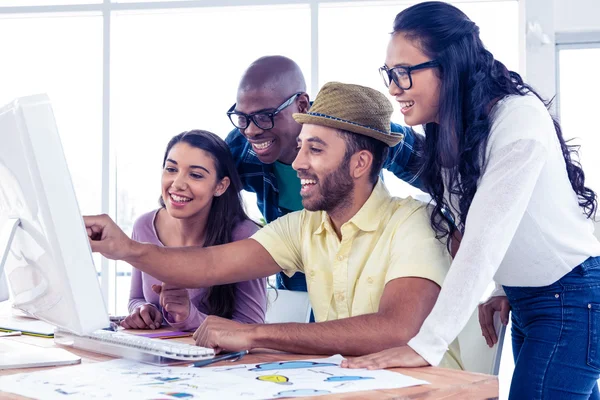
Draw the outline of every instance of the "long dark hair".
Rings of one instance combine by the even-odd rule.
[[[169,153],[173,146],[179,143],[185,143],[193,147],[203,150],[209,154],[213,160],[216,168],[217,182],[226,177],[230,179],[230,185],[222,195],[213,197],[211,208],[206,226],[206,231],[204,247],[229,243],[232,239],[232,232],[235,226],[248,218],[244,210],[242,198],[240,193],[242,186],[232,155],[226,143],[219,137],[213,133],[202,130],[192,130],[175,135],[168,143],[163,160],[163,169]],[[209,288],[206,296],[203,300],[208,309],[209,314],[231,319],[235,306],[235,299],[234,284],[213,286]],[[161,196],[159,201],[161,206],[166,207]]]
[[[434,208],[431,218],[431,225],[436,231],[439,240],[453,234],[456,229],[463,231],[466,217],[477,188],[477,184],[485,164],[485,151],[490,133],[490,109],[495,102],[508,95],[518,95],[535,94],[549,109],[551,101],[546,101],[525,82],[518,73],[510,71],[485,48],[479,36],[479,27],[455,6],[442,2],[433,1],[417,4],[399,13],[395,18],[393,34],[403,33],[409,40],[414,41],[427,56],[439,62],[438,74],[441,81],[438,123],[428,123],[424,126],[426,135],[423,147],[424,167],[422,178],[424,186],[432,197]],[[563,137],[559,123],[553,118],[556,134],[560,144],[570,182],[587,217],[593,218],[597,205],[596,194],[584,185],[584,173],[577,159],[577,146],[568,146]],[[449,197],[457,196],[460,226],[448,221],[457,221],[453,211],[444,198],[444,182],[446,182]]]

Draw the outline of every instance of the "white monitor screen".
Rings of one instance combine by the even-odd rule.
[[[40,319],[77,334],[82,334],[107,327],[109,322],[92,257],[85,228],[81,217],[50,102],[46,95],[37,95],[18,99],[0,110],[0,236],[6,237],[16,218],[20,220],[8,245],[0,243],[0,256],[5,253],[4,275],[8,281],[14,306]]]

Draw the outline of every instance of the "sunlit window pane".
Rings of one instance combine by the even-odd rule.
[[[85,14],[67,15],[46,14],[42,15],[22,15],[0,18],[0,37],[11,39],[0,40],[0,52],[3,60],[0,64],[0,104],[5,104],[14,98],[39,93],[47,93],[51,100],[65,154],[73,181],[80,209],[83,214],[98,214],[101,210],[101,186],[102,162],[101,158],[102,94],[102,16]],[[99,271],[100,267],[99,256],[94,259]]]
[[[589,48],[585,49],[564,49],[559,52],[559,77],[560,115],[563,134],[566,139],[574,138],[572,144],[582,145],[579,152],[585,175],[586,186],[590,187],[596,191],[600,190],[600,161],[595,153],[600,147],[600,138],[598,124],[595,118],[600,108],[600,101],[598,97],[600,90],[600,81],[598,77],[598,65],[600,65],[600,48]]]
[[[229,7],[154,13],[117,13],[112,20],[111,90],[112,136],[116,142],[117,153],[117,196],[118,222],[129,234],[136,217],[158,207],[162,161],[167,142],[173,136],[183,131],[193,129],[206,129],[224,137],[233,128],[225,113],[235,101],[237,86],[244,69],[254,60],[265,55],[281,54],[294,59],[301,66],[306,78],[310,83],[310,11],[308,6]],[[130,282],[119,276],[117,294],[119,307],[126,306]],[[128,267],[120,262],[117,273],[127,273]]]

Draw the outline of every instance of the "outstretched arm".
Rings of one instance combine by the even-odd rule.
[[[306,324],[300,323],[245,325],[216,317],[208,317],[195,334],[196,343],[201,346],[233,351],[256,348],[267,348],[295,353],[312,354],[330,354],[361,355],[404,344],[419,331],[420,326],[434,305],[439,291],[439,286],[426,278],[397,278],[386,284],[378,311],[374,313],[332,321]]]
[[[197,247],[166,248],[148,244],[136,243],[133,248],[132,255],[125,260],[137,268],[152,275],[163,282],[181,287],[192,288],[207,287],[244,281],[268,276],[282,271],[267,251],[257,241],[250,239],[207,248]]]
[[[167,248],[149,244],[136,242],[128,238],[116,224],[107,215],[83,217],[90,240],[92,251],[99,252],[107,258],[124,260],[136,268],[151,275],[157,279],[171,285],[188,288],[206,287],[249,280],[268,276],[281,271],[281,269],[266,250],[256,240],[248,239],[223,245],[205,248],[197,247]]]

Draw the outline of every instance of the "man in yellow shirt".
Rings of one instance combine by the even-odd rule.
[[[244,324],[210,315],[193,335],[198,345],[232,351],[256,348],[269,348],[296,353],[362,355],[404,344],[416,334],[435,303],[450,262],[445,246],[435,238],[425,205],[413,199],[392,198],[378,178],[389,147],[396,145],[403,136],[389,132],[392,105],[381,93],[366,87],[333,82],[324,85],[307,114],[294,114],[294,118],[303,125],[298,141],[299,152],[292,165],[301,180],[302,210],[281,217],[266,226],[249,239],[210,248],[163,248],[131,241],[107,216],[85,218],[92,248],[109,258],[122,260],[168,284],[189,288],[204,287],[265,277],[282,271],[291,276],[298,271],[306,273],[308,291],[317,324]],[[457,346],[452,344],[443,361],[442,366],[461,368]]]

